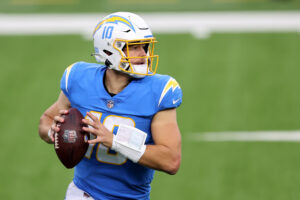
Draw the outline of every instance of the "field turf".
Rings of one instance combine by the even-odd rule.
[[[177,175],[171,176],[160,172],[156,173],[152,186],[151,199],[158,199],[251,200],[256,199],[267,200],[300,199],[300,164],[299,157],[300,147],[299,143],[267,142],[199,142],[192,139],[194,133],[210,131],[296,130],[300,130],[299,118],[300,114],[300,95],[299,90],[300,34],[214,34],[206,40],[197,40],[189,35],[157,35],[158,45],[157,52],[160,56],[158,73],[169,74],[176,78],[183,90],[183,103],[178,110],[178,119],[183,141],[183,152],[182,165]],[[0,129],[1,135],[0,150],[0,199],[18,200],[63,199],[66,188],[72,177],[72,170],[65,169],[56,157],[53,146],[45,144],[38,136],[38,126],[39,118],[43,111],[56,100],[59,93],[59,81],[64,70],[68,65],[80,60],[95,62],[90,55],[93,49],[92,42],[75,35],[67,36],[0,36],[0,89],[1,93],[0,104]]]
[[[300,9],[300,0],[200,0],[136,0],[90,0],[87,2],[84,0],[0,0],[0,12],[3,13],[61,13],[94,12],[96,13],[103,12],[109,13],[119,11],[144,12],[168,12],[197,11],[195,12],[204,11],[281,11],[285,10],[296,11]]]

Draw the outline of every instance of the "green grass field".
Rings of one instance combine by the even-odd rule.
[[[1,0],[0,5],[0,12],[5,13],[30,13],[35,12],[39,13],[42,12],[55,13],[60,12],[64,13],[81,12],[115,12],[120,10],[122,11],[147,12],[194,11],[234,11],[253,10],[257,11],[262,10],[276,11],[285,10],[291,10],[295,11],[300,9],[300,0],[200,0],[137,0],[89,0],[88,2],[84,0]]]
[[[197,40],[189,35],[157,35],[159,42],[157,51],[160,56],[158,73],[174,75],[182,87],[184,96],[183,103],[178,110],[178,119],[183,139],[183,158],[181,168],[177,175],[171,176],[158,172],[153,182],[151,198],[179,200],[184,199],[225,200],[271,200],[300,199],[300,161],[299,157],[300,147],[299,143],[261,142],[198,142],[191,139],[192,133],[208,131],[299,130],[300,102],[299,86],[300,62],[300,34],[285,34],[214,34],[206,40]],[[79,36],[69,36],[0,36],[0,43],[0,89],[1,93],[0,106],[0,129],[1,133],[0,148],[1,165],[0,170],[0,199],[17,200],[44,200],[63,199],[66,188],[72,177],[72,170],[65,169],[56,157],[53,146],[45,144],[38,136],[39,117],[47,107],[55,101],[59,93],[59,82],[64,69],[71,63],[82,60],[94,63],[94,58],[89,56],[93,49],[92,41],[88,41]]]

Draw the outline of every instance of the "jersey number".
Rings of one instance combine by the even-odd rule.
[[[120,165],[124,164],[127,160],[127,158],[120,154],[115,152],[111,152],[111,150],[102,144],[100,143],[98,144],[90,144],[88,149],[85,155],[86,158],[90,159],[93,151],[94,147],[97,146],[96,155],[96,159],[100,162],[111,164]],[[115,128],[121,124],[123,124],[135,127],[135,123],[133,119],[130,118],[113,115],[110,115],[106,116],[103,122],[103,124],[106,128],[112,132]],[[90,111],[95,116],[100,120],[101,120],[102,114],[101,112]],[[92,138],[96,137],[94,135],[90,134],[91,138]],[[90,120],[89,117],[85,117]]]

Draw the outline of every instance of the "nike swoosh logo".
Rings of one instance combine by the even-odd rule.
[[[180,99],[180,98],[176,100],[173,100],[173,104],[176,104]]]

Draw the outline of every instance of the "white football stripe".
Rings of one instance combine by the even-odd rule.
[[[249,132],[245,131],[237,132],[239,131],[235,132],[211,132],[197,133],[193,133],[189,134],[189,135],[192,140],[201,141],[221,142],[228,141],[245,141],[252,142],[261,141],[272,142],[276,141],[289,142],[299,142],[300,140],[300,131],[257,131]]]

